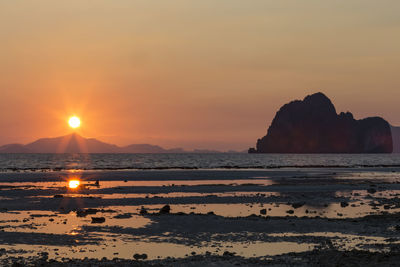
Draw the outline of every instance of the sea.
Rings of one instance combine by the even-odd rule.
[[[400,154],[262,154],[228,153],[202,154],[188,153],[186,154],[0,154],[0,172],[39,172],[73,170],[171,170],[175,169],[190,170],[228,170],[298,168],[355,168],[378,167],[400,167]]]

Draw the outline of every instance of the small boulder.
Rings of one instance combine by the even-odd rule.
[[[140,214],[143,215],[147,214],[148,213],[146,208],[142,206],[140,210]]]
[[[267,214],[267,210],[265,209],[261,209],[260,212],[261,215],[266,215]]]
[[[305,205],[305,202],[295,202],[297,203],[293,203],[292,206],[294,209],[300,208],[301,207]]]
[[[166,214],[170,213],[171,207],[170,209],[170,205],[166,204],[168,205],[163,206],[160,210],[159,213],[162,214]]]
[[[145,254],[141,254],[135,253],[133,256],[134,259],[137,260],[144,260],[148,258],[147,254],[143,253]]]
[[[374,188],[370,188],[366,191],[371,194],[372,194],[376,193],[376,189]]]
[[[105,222],[105,218],[103,217],[93,217],[91,218],[92,220],[91,224],[92,223],[104,223]]]

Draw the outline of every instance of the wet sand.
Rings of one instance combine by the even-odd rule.
[[[400,168],[294,168],[267,170],[194,170],[126,171],[85,171],[0,173],[0,265],[10,265],[16,262],[23,264],[45,264],[52,266],[100,265],[119,264],[191,266],[210,265],[221,266],[270,264],[279,266],[286,265],[366,265],[380,262],[386,265],[395,264],[399,257],[398,251],[400,240]],[[72,178],[81,180],[83,186],[74,190],[67,187],[67,181]],[[99,179],[99,187],[94,183]]]

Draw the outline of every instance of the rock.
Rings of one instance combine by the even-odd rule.
[[[141,215],[144,215],[148,213],[146,208],[142,206],[140,212]]]
[[[305,202],[295,202],[297,203],[293,203],[292,206],[294,209],[300,208],[301,207],[305,205]]]
[[[344,201],[340,203],[340,206],[343,207],[347,207],[349,204],[346,202]]]
[[[96,209],[91,208],[83,210],[78,210],[76,211],[77,217],[86,217],[86,216],[91,214],[91,215],[95,214],[100,210]]]
[[[266,215],[267,214],[267,210],[265,209],[261,209],[260,212],[261,215]]]
[[[286,213],[290,214],[294,214],[294,210],[287,210]]]
[[[93,217],[91,218],[92,220],[91,224],[92,223],[104,223],[105,222],[105,218],[103,217]]]
[[[113,217],[113,218],[118,219],[124,219],[131,218],[132,216],[132,214],[130,213],[126,213],[122,214],[119,214]]]
[[[277,113],[270,126],[266,135],[257,141],[256,148],[249,149],[249,153],[356,153],[392,153],[393,149],[393,145],[391,129],[389,123],[385,120],[379,117],[373,117],[360,120],[355,120],[350,112],[337,114],[335,108],[330,100],[322,92],[307,96],[301,101],[299,100],[293,101],[281,107]]]
[[[54,198],[63,198],[64,196],[60,194],[57,194],[52,197]]]
[[[170,213],[171,208],[170,207],[168,204],[164,206],[160,209],[159,213],[162,214],[166,214]]]
[[[237,253],[233,252],[225,251],[223,254],[223,256],[233,256]]]
[[[141,254],[135,253],[133,256],[134,259],[137,260],[144,260],[148,258],[147,254],[143,253],[145,254]]]
[[[372,188],[368,188],[370,189],[367,189],[367,192],[371,194],[373,194],[377,192],[376,189]]]

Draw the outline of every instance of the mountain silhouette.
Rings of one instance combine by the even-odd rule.
[[[52,138],[42,138],[26,145],[20,144],[11,144],[0,146],[0,153],[221,153],[223,152],[212,150],[198,150],[188,151],[181,148],[165,149],[157,145],[145,144],[136,144],[120,147],[116,145],[106,143],[93,138],[85,138],[75,133],[64,136]]]
[[[392,135],[393,141],[393,153],[400,153],[400,127],[395,126],[391,126]]]
[[[328,97],[321,93],[305,96],[304,100],[296,100],[282,106],[273,120],[268,130],[267,135],[258,140],[255,148],[250,148],[248,153],[391,153],[393,149],[392,135],[389,123],[385,120],[379,117],[372,117],[356,121],[350,112],[337,114],[334,106]]]

